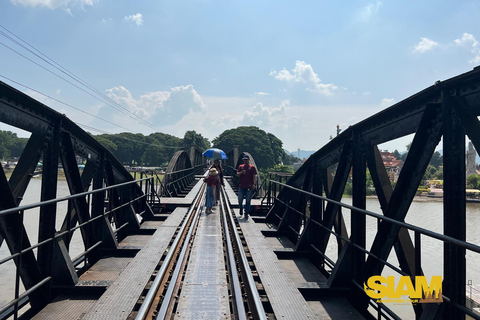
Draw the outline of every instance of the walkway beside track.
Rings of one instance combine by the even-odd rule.
[[[307,301],[299,290],[301,288],[317,288],[326,287],[326,278],[310,262],[307,258],[279,259],[274,251],[292,251],[293,245],[286,236],[266,237],[262,234],[262,230],[271,230],[271,225],[263,223],[255,223],[251,217],[247,219],[243,216],[238,216],[240,210],[234,209],[236,215],[250,251],[258,273],[277,319],[340,319],[344,320],[364,319],[358,312],[345,298],[333,297],[326,297],[319,301]]]

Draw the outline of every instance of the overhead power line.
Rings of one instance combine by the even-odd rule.
[[[45,70],[51,73],[89,95],[111,107],[127,116],[128,116],[141,122],[156,131],[156,128],[146,121],[114,101],[109,97],[86,82],[50,58],[3,26],[1,24],[0,27],[37,52],[33,51],[6,33],[0,30],[0,34],[37,57],[49,65],[63,73],[89,90],[93,92],[93,94],[89,92],[61,76],[52,71],[29,58],[5,44],[0,42],[0,44]]]
[[[33,91],[39,94],[55,101],[59,103],[74,109],[78,111],[93,117],[100,120],[118,127],[131,132],[136,133],[129,129],[119,125],[115,123],[104,119],[92,114],[71,105],[41,92],[30,87],[22,84],[5,76],[1,75],[0,76],[0,77],[5,79],[16,84],[25,88]]]
[[[0,74],[0,77],[16,84],[39,94],[55,101],[61,104],[74,109],[95,118],[123,129],[135,134],[136,132],[132,131],[129,129],[109,121],[78,108],[62,101],[52,97],[32,88],[22,84],[14,80]],[[171,146],[163,145],[155,143],[150,143],[143,141],[131,139],[123,136],[117,136],[119,138],[141,144],[152,145],[164,148],[176,149],[180,149],[183,147]],[[79,126],[95,132],[106,134],[114,135],[116,134],[103,130],[90,126],[78,123],[75,123]]]

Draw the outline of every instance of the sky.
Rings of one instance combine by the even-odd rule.
[[[68,117],[94,134],[130,131],[147,135],[153,132],[163,132],[182,138],[186,130],[194,130],[212,140],[226,129],[254,125],[282,139],[286,150],[318,150],[336,135],[337,124],[344,129],[432,85],[438,80],[444,80],[471,70],[480,64],[480,2],[476,0],[448,1],[413,1],[409,0],[375,1],[244,1],[238,2],[206,0],[145,1],[107,0],[5,0],[0,2],[0,80],[31,96]],[[403,151],[411,136],[384,144],[379,148]],[[1,123],[0,129],[17,131]]]

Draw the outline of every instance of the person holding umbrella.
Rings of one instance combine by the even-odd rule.
[[[215,205],[218,205],[218,203],[220,199],[220,190],[221,186],[224,186],[223,175],[223,169],[219,159],[215,159],[212,168],[214,168],[217,170],[218,174],[218,176],[215,195]]]
[[[240,211],[239,215],[243,214],[243,208],[242,202],[245,197],[245,218],[249,218],[248,217],[250,210],[250,204],[253,193],[256,187],[255,184],[255,179],[257,172],[255,166],[249,164],[249,160],[250,160],[248,155],[243,155],[242,159],[244,163],[238,167],[237,172],[237,176],[239,176],[238,195],[238,199]]]

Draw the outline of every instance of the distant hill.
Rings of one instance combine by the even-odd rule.
[[[303,150],[291,152],[287,150],[284,149],[284,151],[288,154],[292,155],[301,159],[308,159],[309,156],[316,152],[316,150],[314,151],[309,151]]]

